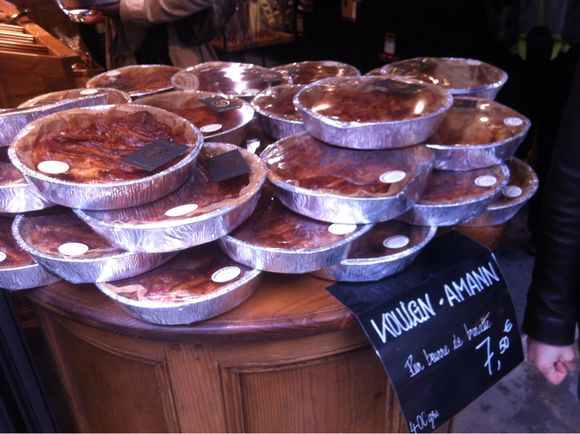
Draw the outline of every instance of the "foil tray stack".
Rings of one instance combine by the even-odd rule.
[[[506,76],[481,89],[454,88],[437,85],[418,76],[391,75],[383,68],[364,78],[352,66],[330,61],[294,63],[271,69],[243,63],[208,62],[178,71],[152,65],[108,71],[82,91],[106,91],[140,99],[133,109],[100,107],[91,110],[145,110],[168,125],[189,125],[194,154],[179,177],[171,169],[180,164],[170,164],[167,181],[139,185],[139,190],[156,190],[155,197],[112,190],[108,199],[103,195],[100,206],[93,206],[95,190],[87,190],[79,197],[68,193],[55,195],[29,163],[30,144],[21,135],[9,149],[10,162],[22,173],[9,182],[27,185],[42,201],[31,210],[5,207],[8,218],[0,217],[12,236],[0,245],[0,288],[25,289],[22,281],[12,281],[12,258],[23,257],[47,280],[30,281],[36,287],[62,278],[75,283],[90,282],[135,318],[157,324],[188,324],[216,316],[243,303],[258,286],[262,272],[309,273],[328,280],[353,282],[381,280],[406,268],[435,235],[439,226],[501,224],[513,216],[537,189],[537,180],[530,167],[511,157],[529,129],[529,121],[515,111],[487,99],[504,84]],[[241,159],[247,168],[226,181],[216,181],[212,161],[228,156]],[[258,156],[234,145],[242,145],[251,131],[270,143]],[[473,60],[446,59],[444,64],[495,72],[492,66]],[[48,131],[62,129],[64,124],[50,118]],[[137,195],[139,201],[119,201],[119,197]],[[240,163],[225,159],[230,169]],[[438,68],[446,75],[455,68]],[[0,199],[5,183],[0,177]],[[58,182],[57,191],[68,183]],[[479,98],[462,97],[466,92]]]

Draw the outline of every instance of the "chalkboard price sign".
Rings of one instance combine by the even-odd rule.
[[[381,281],[367,284],[336,284],[327,289],[354,312],[381,360],[395,389],[411,433],[431,432],[452,417],[523,361],[523,354],[517,321],[507,286],[493,255],[474,241],[454,231],[436,239],[422,252],[413,265],[404,272]]]

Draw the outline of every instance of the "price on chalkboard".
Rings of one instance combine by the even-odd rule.
[[[327,289],[355,313],[381,360],[397,393],[410,433],[431,432],[461,410],[523,361],[522,346],[514,310],[507,286],[493,255],[474,241],[454,231],[436,239],[423,251],[412,266],[400,274],[369,284],[336,284]]]

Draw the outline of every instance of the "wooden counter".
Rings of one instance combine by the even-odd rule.
[[[263,281],[253,296],[240,306],[218,317],[189,326],[158,326],[134,319],[92,285],[78,285],[62,282],[28,292],[28,297],[35,307],[65,388],[77,430],[95,432],[217,432],[399,432],[407,430],[397,399],[379,360],[351,313],[324,289],[333,283],[307,275],[285,275],[264,273]],[[460,229],[491,249],[496,249],[505,226]]]
[[[29,298],[36,307],[73,411],[76,428],[81,431],[102,432],[179,432],[397,432],[406,430],[395,395],[374,352],[351,314],[324,289],[330,282],[305,275],[283,275],[265,274],[264,280],[254,295],[238,308],[212,319],[190,326],[156,326],[133,319],[91,285],[55,284],[29,292]]]

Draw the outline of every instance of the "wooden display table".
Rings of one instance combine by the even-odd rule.
[[[332,282],[304,275],[283,275],[265,274],[262,283],[254,295],[239,307],[218,317],[189,326],[156,326],[133,319],[91,285],[55,284],[29,292],[30,299],[36,307],[73,411],[76,428],[81,431],[100,432],[375,432],[395,432],[407,430],[395,395],[376,356],[352,315],[323,289]]]
[[[78,285],[62,282],[28,292],[28,297],[35,307],[66,391],[76,427],[79,431],[102,432],[217,432],[406,432],[406,426],[395,394],[377,357],[351,313],[325,290],[332,282],[305,275],[280,275],[264,273],[263,281],[253,296],[237,308],[218,317],[189,326],[157,326],[134,319],[92,285]],[[490,248],[495,248],[506,226],[470,229],[468,234]]]

